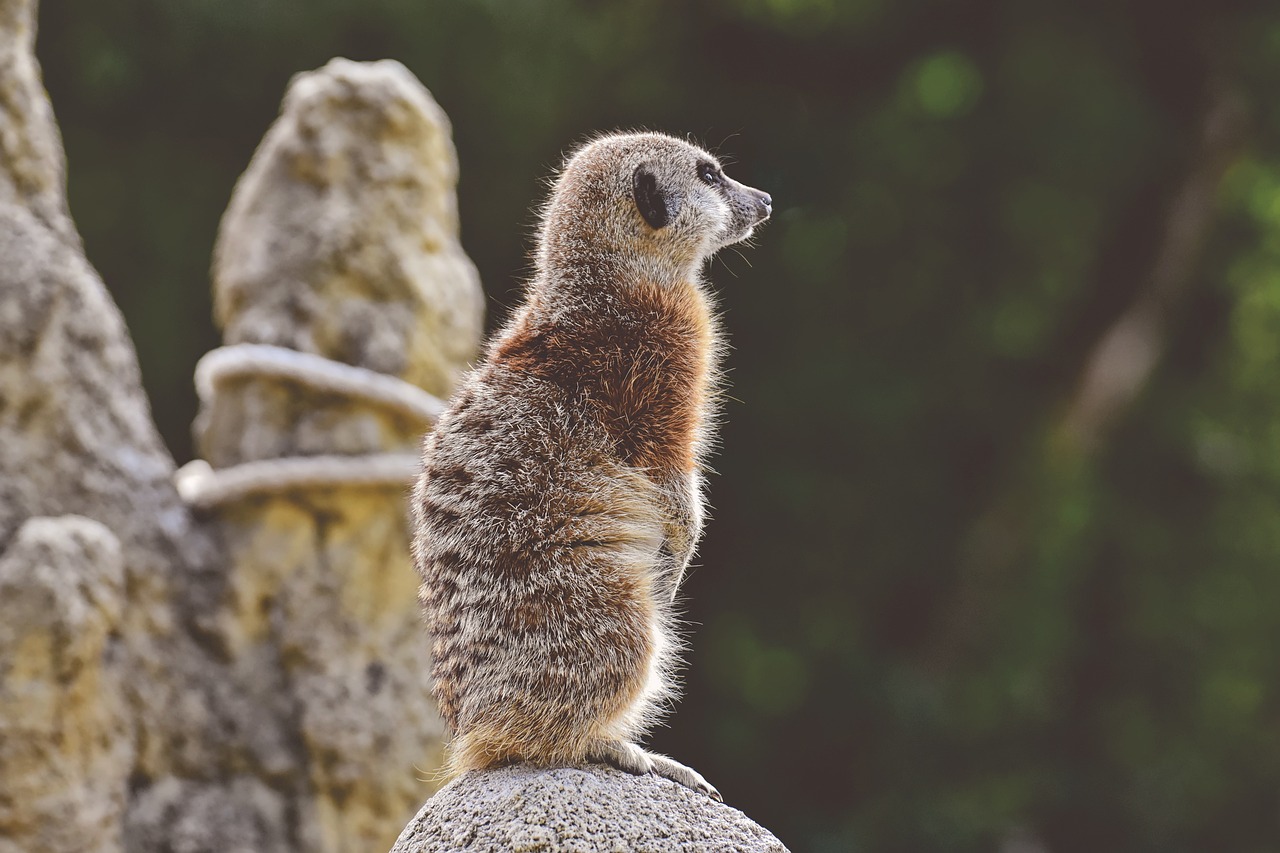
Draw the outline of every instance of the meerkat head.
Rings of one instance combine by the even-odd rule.
[[[687,142],[659,133],[612,134],[593,140],[572,155],[558,179],[544,218],[539,258],[544,265],[600,264],[604,258],[614,259],[630,271],[662,282],[690,277],[717,250],[750,237],[756,226],[769,218],[773,207],[770,195],[727,178],[715,156]]]

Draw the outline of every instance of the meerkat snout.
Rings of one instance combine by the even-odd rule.
[[[700,181],[714,191],[728,208],[730,216],[726,231],[716,243],[715,250],[751,237],[755,227],[769,218],[772,210],[772,198],[768,193],[747,186],[725,175],[720,165],[708,159],[698,162],[697,174]]]

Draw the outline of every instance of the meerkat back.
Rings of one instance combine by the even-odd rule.
[[[453,773],[522,760],[544,765],[603,762],[633,773],[656,773],[718,798],[718,793],[695,770],[637,746],[671,689],[671,672],[679,642],[671,606],[703,526],[701,471],[713,430],[720,334],[700,272],[709,256],[724,246],[746,239],[771,213],[771,197],[727,178],[714,156],[692,145],[660,133],[606,135],[583,146],[565,164],[546,207],[538,236],[536,272],[523,303],[489,346],[484,363],[464,382],[424,445],[423,471],[414,492],[415,563],[423,579],[420,597],[432,641],[434,692],[454,736],[449,759]]]

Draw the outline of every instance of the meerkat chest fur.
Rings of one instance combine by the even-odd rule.
[[[697,279],[663,284],[641,281],[610,283],[608,300],[589,300],[573,309],[560,311],[552,319],[539,318],[536,308],[529,310],[495,346],[492,362],[551,383],[570,393],[611,438],[620,461],[663,480],[693,473],[704,458],[714,421],[719,355],[722,346],[718,323],[707,293]]]

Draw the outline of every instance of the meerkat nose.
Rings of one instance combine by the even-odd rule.
[[[771,196],[767,193],[761,193],[758,200],[763,210],[763,217],[766,218],[770,216],[772,212],[772,201]]]

